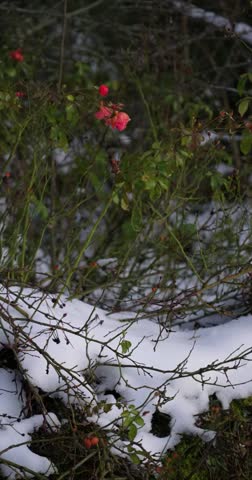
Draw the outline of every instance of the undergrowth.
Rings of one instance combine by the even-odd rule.
[[[197,71],[199,48],[198,42],[190,57],[184,59],[187,49],[176,51],[173,75],[166,54],[156,56],[156,45],[173,45],[174,39],[167,41],[160,30],[154,39],[145,31],[134,30],[138,47],[120,50],[120,60],[108,56],[97,69],[99,54],[94,46],[83,58],[83,46],[97,44],[90,32],[89,42],[83,41],[80,24],[54,6],[56,28],[40,37],[39,21],[32,9],[22,13],[22,8],[14,2],[17,9],[6,11],[6,28],[1,46],[0,95],[0,151],[2,166],[0,184],[0,279],[2,284],[27,286],[52,293],[57,303],[63,293],[115,312],[126,310],[139,312],[140,317],[154,318],[167,328],[175,325],[207,326],[215,316],[224,321],[252,311],[251,266],[251,204],[250,155],[252,146],[251,101],[251,73],[235,70],[231,93],[207,95],[208,82],[219,82],[219,50],[216,59],[217,65],[202,89],[197,88],[201,72],[194,74],[190,62]],[[114,438],[87,421],[88,411],[80,411],[51,399],[43,391],[37,392],[40,402],[26,384],[29,395],[28,416],[43,412],[41,405],[59,416],[63,427],[56,433],[40,430],[32,436],[31,450],[51,459],[60,472],[50,479],[133,480],[239,480],[252,478],[251,446],[252,398],[232,402],[227,411],[212,398],[209,410],[196,419],[197,425],[218,432],[213,443],[204,443],[198,438],[184,436],[175,450],[164,454],[161,465],[151,459],[134,464],[110,451]],[[119,129],[110,128],[122,107],[129,112],[131,119],[126,131],[126,140]],[[0,352],[1,368],[19,369],[11,351],[4,347]],[[240,41],[235,63],[243,65],[247,57],[246,43]],[[157,416],[151,428],[155,435],[165,436],[163,428],[164,419]],[[109,98],[100,98],[98,86],[105,80],[108,84]],[[231,33],[219,33],[226,59],[226,41],[234,41]],[[37,53],[20,27],[22,20],[37,47]],[[97,119],[97,114],[106,104],[111,116]],[[86,439],[97,438],[99,442],[88,449]],[[131,456],[133,460],[137,447],[132,439]],[[107,26],[102,18],[101,30]],[[37,474],[33,478],[48,478]],[[56,48],[54,34],[59,42]],[[48,23],[49,13],[44,11]],[[115,32],[110,28],[112,38]]]

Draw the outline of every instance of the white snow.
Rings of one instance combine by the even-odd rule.
[[[195,425],[197,415],[208,409],[209,395],[216,394],[224,408],[228,408],[230,401],[234,398],[246,397],[252,394],[252,376],[250,362],[252,358],[252,316],[248,315],[219,326],[191,331],[167,331],[154,322],[138,318],[137,314],[127,313],[110,315],[105,311],[79,301],[63,298],[56,304],[56,298],[37,291],[12,287],[7,290],[2,287],[0,297],[3,318],[0,333],[1,346],[14,347],[14,337],[19,336],[17,354],[25,377],[33,386],[60,398],[66,403],[70,402],[80,406],[87,404],[92,408],[102,400],[111,405],[111,410],[105,413],[101,407],[99,414],[93,414],[92,419],[104,428],[109,427],[116,439],[117,428],[121,421],[121,411],[112,395],[106,395],[106,390],[115,390],[121,395],[123,408],[133,404],[139,409],[140,414],[147,411],[144,417],[145,425],[139,429],[135,441],[157,459],[165,448],[173,448],[180,440],[182,433],[196,434],[207,440],[214,437],[214,432],[204,431]],[[29,450],[30,433],[48,421],[56,427],[60,424],[55,414],[51,413],[25,418],[25,395],[22,391],[22,375],[9,369],[0,369],[0,413],[1,417],[0,440],[0,456],[22,466],[31,470],[49,475],[55,468],[48,459],[38,456]],[[151,418],[157,408],[171,417],[169,437],[159,438],[151,434]],[[15,478],[16,467],[1,465],[3,474]],[[114,444],[127,454],[127,443],[118,439]],[[91,368],[98,380],[90,385],[87,380]],[[123,353],[121,341],[130,341],[128,352]]]
[[[48,475],[56,472],[56,468],[47,458],[34,454],[28,447],[31,440],[30,434],[43,425],[49,428],[54,429],[59,426],[59,421],[54,413],[49,413],[45,415],[36,415],[30,418],[24,418],[24,408],[26,397],[22,387],[21,375],[9,369],[0,368],[0,455],[1,459],[29,469],[25,471],[26,479],[33,476],[29,470]],[[7,464],[1,464],[1,470],[2,474],[10,479],[16,478],[16,474],[20,471],[18,467],[11,466]]]

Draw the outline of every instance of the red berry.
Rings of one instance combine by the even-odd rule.
[[[172,455],[173,459],[175,459],[179,458],[179,454],[176,452],[175,451]]]
[[[99,438],[96,436],[95,436],[90,439],[91,445],[91,446],[95,446],[98,445],[99,441]]]
[[[84,441],[84,446],[88,449],[90,449],[92,445],[91,444],[91,440],[89,438],[85,438]]]
[[[98,266],[97,262],[94,261],[90,263],[90,267],[94,268],[98,267]]]

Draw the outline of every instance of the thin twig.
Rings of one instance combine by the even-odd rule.
[[[65,44],[66,31],[67,23],[67,0],[64,0],[64,9],[63,22],[62,33],[61,42],[60,61],[59,73],[58,86],[58,93],[60,93],[62,83],[63,75],[64,56]]]
[[[85,6],[75,10],[72,12],[67,13],[67,18],[70,18],[77,15],[81,15],[81,14],[86,12],[96,7],[101,4],[105,0],[98,0],[96,1],[90,5]]]

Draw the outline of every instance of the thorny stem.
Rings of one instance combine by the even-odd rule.
[[[84,254],[84,253],[90,244],[97,229],[100,223],[106,214],[110,206],[113,201],[113,196],[112,194],[108,202],[105,206],[99,217],[95,223],[81,249],[79,254],[76,259],[72,268],[69,273],[64,286],[64,290],[69,287],[72,277],[80,262]],[[57,302],[55,302],[54,307],[56,306],[63,292],[64,291],[60,291],[57,298]]]

